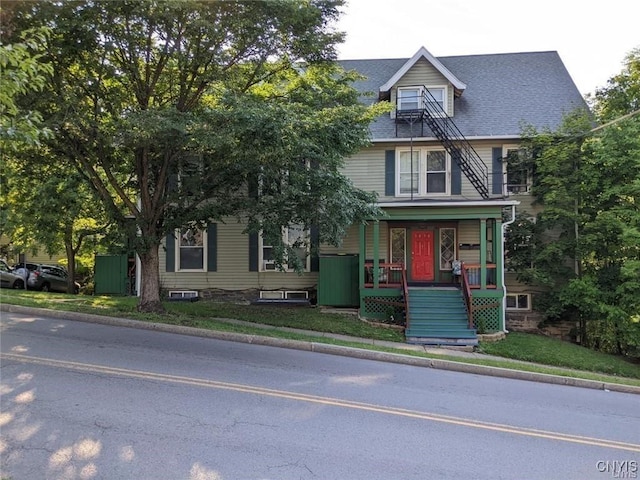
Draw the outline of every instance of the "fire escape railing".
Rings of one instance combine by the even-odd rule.
[[[452,119],[447,114],[440,104],[426,87],[422,87],[421,97],[412,102],[417,105],[418,109],[400,109],[396,101],[396,123],[405,122],[411,125],[420,122],[422,126],[427,125],[449,154],[479,194],[485,199],[489,199],[488,174],[488,168],[477,153],[466,139]],[[424,128],[422,134],[424,137]]]

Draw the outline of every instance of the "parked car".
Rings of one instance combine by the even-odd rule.
[[[14,272],[8,265],[5,261],[0,259],[0,286],[4,288],[23,289],[25,288],[25,279],[19,275]]]
[[[27,283],[29,289],[67,293],[68,289],[67,283],[68,275],[67,271],[63,267],[48,265],[37,265],[32,269],[30,264],[27,264],[27,268],[31,271]],[[74,281],[74,293],[78,293],[80,289],[80,284]]]

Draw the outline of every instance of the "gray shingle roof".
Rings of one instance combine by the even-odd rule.
[[[560,125],[563,115],[579,107],[588,107],[556,51],[439,57],[439,61],[467,86],[463,94],[454,101],[454,121],[465,137],[517,136],[521,133],[523,124],[532,125],[540,130],[547,128],[554,130]],[[343,60],[339,62],[346,70],[355,70],[367,77],[354,85],[360,92],[372,92],[372,96],[362,98],[367,104],[377,100],[379,89],[408,59],[394,59]],[[396,130],[394,120],[385,114],[371,125],[372,139],[395,138]]]

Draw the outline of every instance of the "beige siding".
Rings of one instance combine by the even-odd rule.
[[[512,293],[531,293],[531,287],[517,280],[517,276],[515,272],[505,271],[505,285],[507,292]]]
[[[377,146],[365,149],[346,160],[342,173],[349,178],[357,188],[370,192],[375,191],[381,196],[385,193],[385,152],[386,148],[382,146]]]
[[[421,58],[402,76],[391,90],[391,102],[395,105],[397,87],[414,86],[449,86],[447,90],[448,94],[447,104],[448,108],[447,114],[451,116],[454,114],[453,107],[454,90],[447,79],[430,63],[426,59]]]
[[[347,233],[340,246],[336,247],[331,245],[323,244],[321,245],[320,250],[321,255],[326,254],[330,255],[337,254],[359,254],[359,229],[357,225],[353,225],[347,229]]]
[[[53,255],[50,255],[45,252],[44,248],[38,248],[35,253],[29,249],[26,251],[26,259],[27,263],[46,264],[53,265],[62,264],[66,264],[66,254],[64,251],[58,252]],[[8,257],[4,258],[7,263],[11,266],[18,263],[19,258],[19,254],[11,249],[11,239],[4,234],[0,234],[0,246],[12,253]]]
[[[356,225],[350,227],[341,245],[337,247],[326,245],[321,245],[321,254],[359,254],[359,227]],[[389,231],[387,222],[381,221],[379,228],[379,256],[380,260],[388,261],[388,255],[389,249],[388,245],[389,239]],[[373,260],[373,224],[369,223],[366,227],[366,259]]]
[[[390,144],[388,145],[378,145],[368,148],[345,160],[345,164],[343,168],[342,173],[349,177],[357,188],[367,191],[377,191],[379,201],[389,201],[404,197],[385,196],[385,150],[396,150],[396,145]],[[492,178],[492,148],[500,145],[477,142],[471,145],[487,167],[489,182]],[[462,182],[461,195],[452,195],[453,198],[481,200],[480,196],[466,176],[462,173]],[[414,147],[441,145],[438,142],[415,142]],[[530,204],[530,195],[518,195],[516,200],[520,200],[522,196]]]
[[[317,272],[300,274],[289,272],[250,272],[248,256],[249,248],[248,235],[243,234],[244,225],[235,223],[235,219],[226,224],[218,223],[217,232],[217,272],[165,272],[166,258],[164,247],[160,249],[161,281],[162,287],[168,289],[193,289],[197,290],[216,289],[236,290],[251,289],[285,289],[294,290],[314,287],[317,283]]]
[[[457,238],[458,244],[480,244],[480,238],[479,231],[480,229],[479,220],[470,220],[466,221],[460,221],[458,225]],[[480,249],[470,250],[459,249],[458,254],[458,259],[466,263],[479,263],[480,259]]]
[[[487,168],[489,184],[489,193],[491,196],[492,166],[492,145],[475,144],[471,143],[472,146]],[[481,197],[469,180],[463,173],[462,175],[462,197],[469,198],[476,198],[480,199]]]
[[[42,251],[39,251],[34,254],[30,252],[26,254],[26,262],[31,263],[54,265],[61,264],[66,265],[67,261],[66,255],[64,252],[55,254],[51,256],[46,253]]]

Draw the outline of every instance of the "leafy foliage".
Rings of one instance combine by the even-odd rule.
[[[43,27],[26,30],[20,34],[14,43],[0,44],[0,111],[0,146],[4,151],[17,149],[22,144],[32,145],[38,143],[41,137],[50,133],[40,126],[42,118],[38,111],[20,109],[17,103],[18,98],[32,92],[42,90],[48,77],[52,71],[51,65],[42,61],[42,50],[49,30]]]
[[[567,116],[559,132],[528,132],[527,148],[535,160],[536,177],[533,192],[544,210],[538,217],[533,271],[520,274],[530,283],[546,287],[547,291],[538,306],[551,318],[568,318],[580,321],[582,342],[586,345],[608,352],[636,355],[640,352],[640,174],[640,118],[633,114],[640,100],[640,49],[629,54],[627,66],[621,74],[613,77],[606,88],[596,93],[596,112],[605,126],[590,133],[590,118],[579,111]]]
[[[332,29],[343,0],[244,2],[212,2],[165,0],[86,2],[28,2],[16,10],[16,23],[21,29],[48,26],[54,33],[47,45],[47,56],[54,68],[53,78],[44,95],[31,97],[56,135],[48,146],[72,164],[102,201],[105,211],[122,226],[127,215],[133,216],[139,233],[135,248],[141,259],[143,281],[140,308],[159,311],[159,246],[164,236],[181,226],[236,218],[247,224],[247,231],[270,231],[276,244],[279,230],[290,224],[321,225],[320,239],[337,244],[348,225],[378,213],[371,205],[375,197],[356,189],[340,172],[342,158],[355,152],[368,141],[368,123],[379,110],[360,106],[350,84],[354,77],[334,67],[335,45],[343,36]],[[275,245],[282,263],[291,246]],[[278,195],[257,195],[261,191],[277,188]]]
[[[92,258],[96,250],[95,237],[103,236],[108,229],[108,220],[92,192],[77,171],[40,146],[24,147],[16,152],[5,155],[2,177],[4,187],[0,197],[4,214],[0,219],[1,230],[11,238],[13,252],[32,252],[44,248],[49,255],[55,255],[62,251],[66,252],[66,262],[69,273],[69,291],[73,292],[77,256],[82,253],[89,254]],[[88,239],[92,245],[86,245]]]

